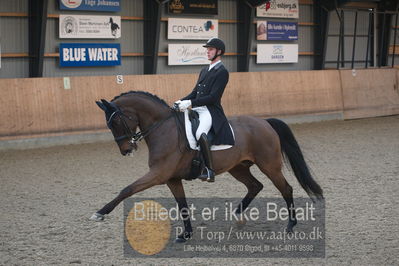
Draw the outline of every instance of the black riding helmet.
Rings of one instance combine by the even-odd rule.
[[[225,52],[225,45],[223,41],[221,39],[217,38],[210,38],[205,45],[202,46],[206,48],[209,47],[211,47],[216,48],[216,49],[221,51],[221,54],[216,54],[214,58],[211,60],[213,60],[218,56],[223,55]]]

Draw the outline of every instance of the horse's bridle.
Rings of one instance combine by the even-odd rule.
[[[131,129],[127,124],[126,120],[123,118],[126,118],[134,122],[136,122],[131,118],[133,117],[128,116],[122,112],[118,107],[110,116],[108,120],[107,119],[107,124],[108,128],[112,130],[112,120],[117,116],[119,117],[122,122],[122,124],[124,128],[125,135],[114,137],[115,142],[119,142],[125,139],[130,139],[129,143],[134,143],[141,140],[150,134],[150,132],[159,126],[164,122],[173,116],[173,114],[170,115],[160,121],[158,121],[153,124],[148,128],[146,130],[133,133]]]

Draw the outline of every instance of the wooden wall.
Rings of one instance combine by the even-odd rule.
[[[245,114],[261,116],[292,115],[314,113],[322,113],[342,111],[342,96],[339,81],[339,71],[301,71],[267,72],[233,73],[230,76],[229,86],[224,97],[224,106],[228,114],[234,115]]]
[[[105,125],[103,113],[94,102],[102,98],[109,100],[123,92],[131,90],[144,90],[157,94],[168,102],[172,102],[180,93],[181,87],[195,82],[195,75],[133,75],[124,77],[123,85],[117,85],[115,76],[70,77],[71,89],[64,89],[64,83],[63,78],[8,79],[0,79],[1,96],[0,101],[0,112],[6,115],[0,120],[0,137],[26,135],[33,135],[60,132],[82,131],[104,129]],[[186,91],[191,90],[185,87]]]
[[[341,75],[343,92],[344,118],[347,119],[383,116],[395,114],[399,114],[399,93],[398,89],[399,79],[399,71],[396,69],[375,69],[373,70],[357,70],[354,73],[350,70],[341,71]]]
[[[369,69],[367,70],[357,70],[355,74],[350,70],[267,72],[231,73],[229,83],[223,98],[223,105],[227,115],[235,115],[246,114],[266,117],[288,115],[343,113],[346,119],[399,114],[399,96],[398,91],[399,69]],[[125,76],[123,85],[116,84],[116,76],[70,77],[71,89],[64,89],[64,78],[6,79],[0,79],[1,96],[0,101],[0,139],[21,138],[76,132],[105,130],[104,113],[96,106],[95,101],[103,98],[109,100],[123,92],[131,90],[143,90],[156,94],[170,104],[189,93],[196,82],[197,74],[176,74],[172,75],[135,75]]]

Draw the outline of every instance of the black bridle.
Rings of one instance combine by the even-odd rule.
[[[125,135],[114,137],[115,142],[119,142],[125,139],[130,139],[130,142],[133,143],[139,141],[140,141],[151,133],[151,131],[158,127],[173,116],[173,113],[160,121],[158,121],[153,124],[148,128],[142,131],[137,132],[135,133],[134,134],[124,118],[126,118],[134,122],[135,122],[132,117],[125,115],[119,108],[111,114],[107,121],[107,124],[108,128],[112,130],[112,122],[115,117],[118,116],[121,121],[124,128]]]

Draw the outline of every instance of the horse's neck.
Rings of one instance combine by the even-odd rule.
[[[154,101],[144,96],[138,96],[132,97],[130,101],[125,103],[129,106],[133,106],[136,113],[137,113],[139,121],[140,129],[144,130],[148,128],[155,123],[161,120],[167,116],[168,112],[167,108],[161,104]]]

